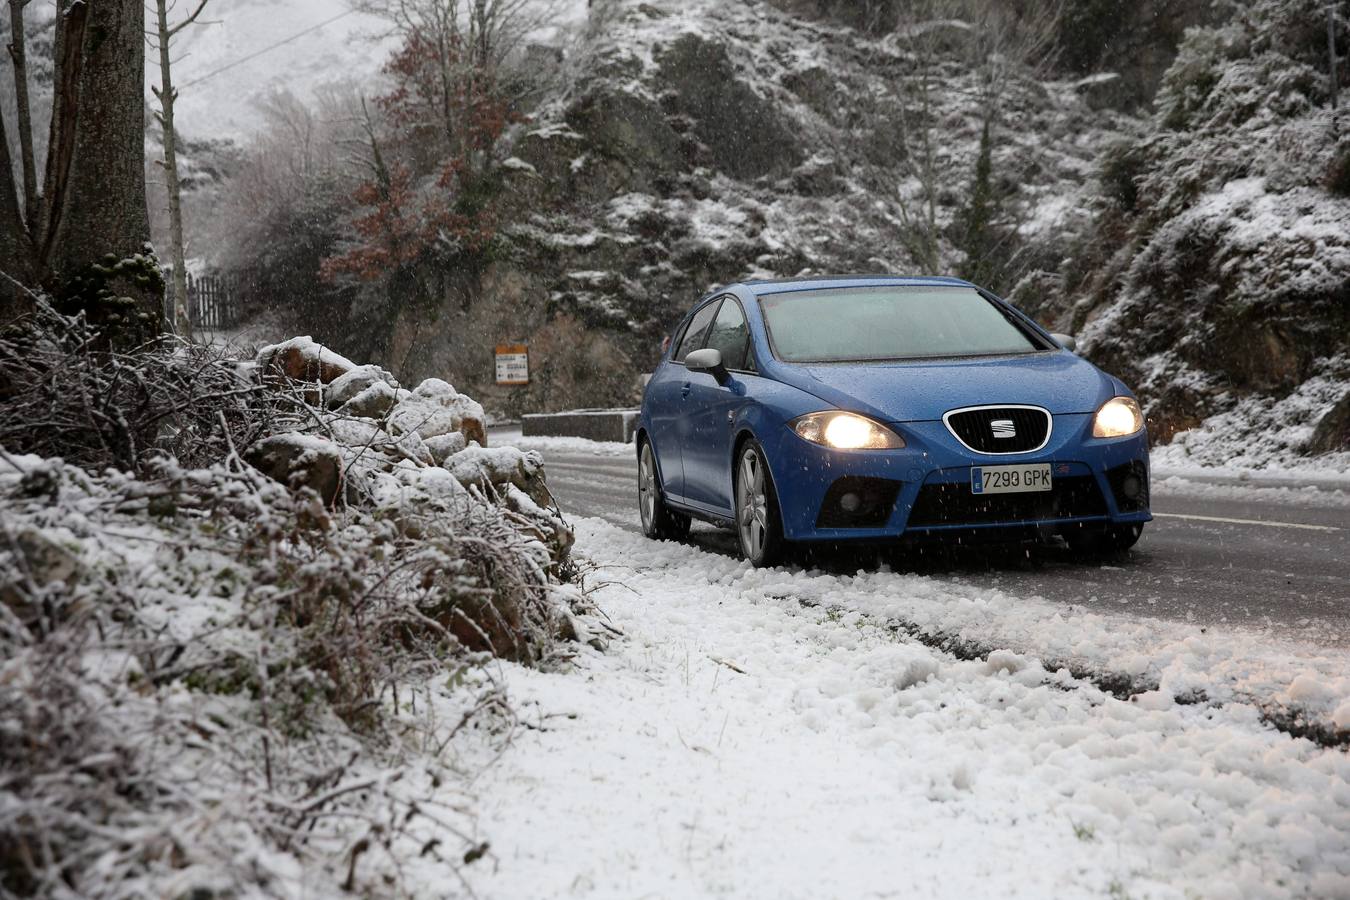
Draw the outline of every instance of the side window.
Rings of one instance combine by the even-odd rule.
[[[688,353],[703,346],[703,337],[719,306],[718,302],[712,302],[705,306],[696,313],[686,329],[676,352],[672,358],[674,362],[683,362]]]
[[[718,314],[711,327],[704,345],[720,351],[724,365],[729,369],[740,370],[745,368],[749,338],[748,329],[744,315],[738,302],[731,298],[726,298],[722,304]]]

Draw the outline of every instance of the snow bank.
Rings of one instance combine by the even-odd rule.
[[[1173,496],[1274,503],[1305,508],[1350,509],[1350,476],[1342,480],[1323,476],[1316,477],[1317,485],[1309,484],[1293,473],[1286,473],[1286,477],[1273,480],[1265,473],[1256,477],[1238,475],[1238,481],[1210,481],[1215,475],[1215,469],[1191,467],[1176,469],[1153,463],[1150,493],[1154,498]],[[1345,488],[1334,486],[1344,484]]]
[[[516,447],[547,452],[577,452],[606,457],[634,457],[636,451],[634,445],[630,443],[593,441],[588,439],[567,437],[522,436],[519,426],[494,429],[494,434],[502,441]]]
[[[1178,434],[1170,444],[1152,449],[1153,466],[1182,474],[1189,472],[1233,476],[1303,478],[1343,482],[1350,487],[1350,452],[1334,452],[1311,457],[1302,454],[1319,421],[1350,389],[1345,373],[1350,372],[1350,359],[1339,357],[1322,361],[1323,374],[1310,378],[1285,397],[1249,397],[1237,403],[1232,410],[1207,418],[1199,427]]]
[[[746,898],[909,896],[1232,898],[1350,895],[1350,759],[1262,726],[1257,709],[1241,703],[1178,706],[1168,691],[1125,702],[1027,656],[1000,649],[983,659],[962,662],[898,634],[873,609],[977,608],[985,620],[1010,613],[1011,600],[965,598],[916,577],[841,578],[752,571],[742,562],[677,544],[656,544],[593,519],[577,525],[602,606],[627,635],[604,656],[584,652],[571,676],[510,669],[506,680],[540,725],[480,781],[482,826],[494,833],[495,869],[468,875],[480,896],[732,896]],[[1076,621],[1074,631],[1101,640],[1106,620]]]

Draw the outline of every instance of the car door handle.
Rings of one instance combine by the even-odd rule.
[[[681,391],[681,397],[687,399],[692,390],[692,386],[690,382],[684,382]]]

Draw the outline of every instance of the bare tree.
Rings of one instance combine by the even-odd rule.
[[[173,320],[175,331],[184,338],[191,339],[192,327],[188,306],[185,255],[181,201],[181,186],[177,157],[177,139],[174,110],[178,92],[172,81],[171,46],[173,37],[197,20],[209,1],[201,0],[189,16],[171,27],[169,23],[170,0],[156,0],[157,28],[152,42],[158,51],[160,63],[161,85],[151,89],[162,107],[156,116],[162,127],[164,154],[162,164],[165,171],[171,247]]]
[[[902,239],[911,256],[922,272],[940,273],[940,231],[938,217],[938,196],[942,183],[935,136],[937,112],[935,95],[938,87],[938,41],[935,25],[928,21],[914,21],[904,24],[899,32],[913,55],[915,75],[911,78],[899,105],[904,157],[909,176],[897,189],[895,207],[903,226]],[[906,101],[913,97],[913,105]]]
[[[162,277],[149,248],[149,219],[146,205],[144,159],[144,73],[143,8],[134,0],[56,0],[54,51],[54,91],[45,174],[38,194],[24,42],[24,0],[11,0],[11,58],[19,84],[17,125],[22,167],[23,204],[14,177],[5,140],[0,144],[0,264],[16,282],[43,285],[66,307],[85,310],[94,322],[112,326],[109,339],[137,342],[161,331]],[[28,295],[22,291],[6,291],[0,309],[23,309]]]
[[[403,42],[404,54],[393,65],[427,66],[424,95],[417,98],[434,120],[449,156],[466,158],[473,169],[479,170],[489,162],[481,148],[473,145],[473,135],[481,131],[481,102],[511,102],[516,99],[505,77],[510,59],[521,50],[528,35],[547,24],[557,5],[553,0],[365,0],[359,8],[385,18]]]
[[[28,0],[9,0],[11,42],[8,47],[14,71],[17,127],[21,156],[23,194],[21,198],[12,177],[13,168],[5,122],[0,116],[0,164],[3,168],[0,186],[0,265],[4,272],[20,282],[31,283],[33,274],[33,237],[40,215],[37,200],[36,164],[33,151],[24,15]],[[0,289],[0,296],[15,296],[8,285]]]
[[[951,236],[961,245],[954,249],[969,256],[967,235],[952,235],[942,199],[966,174],[956,172],[951,140],[943,134],[945,117],[953,111],[952,101],[973,106],[981,136],[968,209],[960,226],[985,230],[998,211],[989,201],[993,150],[997,145],[1008,90],[1017,78],[1038,77],[1048,65],[1061,3],[1057,0],[1047,0],[1013,9],[991,0],[918,0],[901,8],[895,32],[887,42],[904,54],[903,68],[883,102],[874,105],[864,128],[877,127],[880,118],[892,117],[898,127],[891,129],[897,145],[894,161],[870,160],[863,170],[871,185],[887,197],[886,214],[897,226],[897,235],[914,266],[927,272],[945,271],[944,261],[952,255]],[[992,246],[982,232],[980,239],[987,250]]]
[[[1047,77],[1055,57],[1055,40],[1063,8],[1063,0],[1040,0],[1014,12],[1004,4],[987,4],[977,7],[969,56],[977,77],[975,93],[981,124],[981,140],[965,206],[958,216],[956,241],[964,257],[961,275],[977,283],[990,284],[1010,276],[1017,253],[1018,207],[1005,202],[995,185],[993,154],[1007,101],[1007,94],[1016,79],[1039,80]]]

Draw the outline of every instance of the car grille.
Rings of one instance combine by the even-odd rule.
[[[1102,516],[1107,514],[1105,502],[1094,478],[1090,476],[1056,477],[1051,491],[1023,493],[979,495],[971,493],[969,482],[925,485],[920,492],[908,521],[908,528],[932,526],[972,524],[992,524]]]
[[[1051,425],[1051,416],[1045,409],[1009,406],[950,411],[944,418],[948,428],[967,448],[983,454],[1000,454],[1029,452],[1040,448],[1048,441]]]

